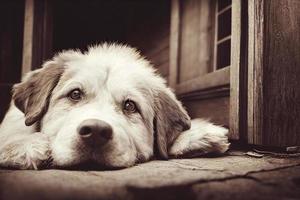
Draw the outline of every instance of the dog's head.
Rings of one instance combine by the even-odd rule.
[[[128,167],[138,162],[142,162],[150,159],[156,150],[158,157],[168,159],[168,149],[181,132],[190,128],[190,119],[186,112],[171,90],[166,85],[164,79],[157,74],[149,62],[142,57],[135,49],[126,46],[105,44],[93,47],[83,54],[77,51],[66,51],[59,54],[50,61],[46,62],[42,68],[32,72],[20,83],[14,86],[13,97],[15,104],[25,115],[25,122],[28,126],[38,124],[41,128],[41,133],[50,137],[53,161],[54,165],[64,167],[86,162],[93,162],[106,167]]]

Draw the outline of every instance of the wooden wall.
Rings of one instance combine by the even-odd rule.
[[[222,125],[228,128],[229,126],[229,97],[223,96],[219,97],[214,97],[198,100],[183,100],[184,105],[186,108],[191,118],[200,118],[207,119],[216,124],[221,125]]]
[[[300,145],[300,60],[300,0],[287,0],[275,1],[269,0],[265,2],[265,18],[266,22],[265,27],[265,38],[264,43],[265,49],[264,58],[264,74],[263,85],[264,116],[263,118],[264,122],[263,133],[264,131],[263,140],[264,144],[271,145],[269,144],[282,146],[287,145]]]
[[[296,145],[300,146],[300,125],[299,121],[300,117],[300,50],[300,1],[296,0],[282,0],[278,1],[268,0],[258,1],[254,4],[249,0],[249,19],[250,23],[249,30],[249,47],[248,106],[248,140],[250,143],[283,147]]]
[[[206,118],[217,124],[224,125],[228,127],[229,123],[229,89],[230,71],[229,67],[218,70],[214,70],[213,64],[214,62],[214,49],[215,27],[215,17],[216,1],[212,0],[187,0],[183,1],[177,0],[172,1],[171,28],[171,32],[170,75],[169,79],[171,85],[175,90],[178,96],[183,103],[192,118]]]
[[[179,57],[179,64],[178,81],[179,83],[183,82],[199,77],[208,73],[212,71],[213,61],[214,33],[214,23],[215,15],[214,11],[215,7],[215,2],[210,0],[188,0],[184,1],[180,1],[180,35],[179,39],[180,47],[178,51]]]

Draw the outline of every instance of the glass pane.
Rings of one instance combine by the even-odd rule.
[[[218,40],[219,40],[227,36],[231,35],[231,9],[228,9],[227,11],[223,13],[218,16]]]
[[[231,40],[229,39],[219,44],[217,48],[217,69],[223,68],[229,66],[230,64],[231,47]]]

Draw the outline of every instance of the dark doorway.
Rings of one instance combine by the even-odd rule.
[[[145,48],[145,42],[142,43],[137,41],[145,41],[156,33],[161,31],[159,27],[166,26],[169,30],[170,6],[170,1],[148,0],[115,0],[107,1],[91,0],[87,1],[83,0],[55,0],[53,4],[53,53],[63,49],[76,48],[83,50],[89,45],[100,43],[105,41],[110,42],[128,43],[134,46],[136,46],[143,51]],[[139,37],[136,39],[133,37]]]
[[[13,84],[20,81],[21,73],[22,58],[23,36],[24,12],[24,0],[1,0],[0,3],[0,67],[0,121],[1,121],[8,107],[11,95],[10,91]]]

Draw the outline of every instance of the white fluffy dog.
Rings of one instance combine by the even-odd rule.
[[[224,153],[228,148],[227,129],[199,119],[191,121],[188,115],[173,93],[165,84],[165,80],[158,75],[150,63],[146,60],[134,49],[127,46],[114,44],[104,44],[89,48],[87,52],[83,53],[71,50],[62,52],[49,61],[45,62],[42,68],[29,73],[23,78],[22,82],[14,86],[11,106],[0,127],[0,166],[24,169],[39,169],[45,167],[45,162],[52,167],[67,167],[74,166],[84,163],[93,163],[100,167],[111,168],[128,167],[140,162],[144,162],[155,156],[164,159],[171,157],[188,157],[208,153]]]

